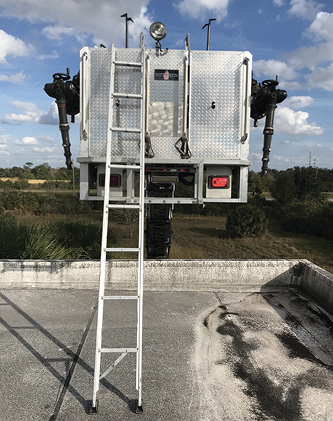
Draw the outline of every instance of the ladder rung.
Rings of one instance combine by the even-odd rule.
[[[116,132],[120,132],[137,133],[141,133],[142,131],[142,129],[138,128],[125,128],[113,127],[109,130]]]
[[[139,296],[102,296],[101,298],[103,299],[110,300],[138,300]]]
[[[144,65],[140,62],[126,62],[118,61],[114,61],[114,64],[117,65],[122,66],[137,67],[141,67]]]
[[[110,353],[114,352],[125,353],[134,353],[138,352],[138,349],[136,348],[102,348],[98,350],[98,351],[102,353]]]
[[[130,98],[137,99],[141,99],[144,97],[140,94],[136,94],[124,93],[114,93],[111,95],[115,98]]]
[[[108,252],[139,252],[140,250],[140,248],[105,248],[105,251]]]
[[[141,165],[137,165],[131,164],[133,165],[123,164],[110,164],[109,167],[110,168],[128,169],[141,169],[142,167]]]
[[[141,205],[137,204],[110,204],[106,206],[110,209],[141,209]]]

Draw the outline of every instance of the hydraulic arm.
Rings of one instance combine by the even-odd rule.
[[[262,164],[262,170],[261,175],[266,175],[268,171],[269,153],[270,155],[272,136],[274,132],[274,113],[278,103],[280,103],[286,99],[288,93],[284,90],[276,89],[279,83],[278,80],[265,80],[260,84],[254,79],[252,79],[252,91],[251,116],[254,120],[255,127],[257,127],[257,120],[266,117],[264,131],[263,130],[264,140]]]
[[[64,157],[65,155],[67,169],[72,169],[72,162],[69,135],[69,126],[67,118],[67,114],[71,115],[71,121],[74,122],[74,116],[79,113],[79,75],[75,75],[70,82],[69,69],[67,73],[55,73],[53,76],[53,82],[51,83],[45,84],[44,89],[49,96],[56,99],[56,103],[58,108],[59,120],[59,128],[61,132],[64,151]]]

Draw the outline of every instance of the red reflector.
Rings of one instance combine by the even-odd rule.
[[[229,188],[229,177],[227,176],[210,176],[209,179],[209,188]]]
[[[121,183],[121,178],[120,174],[114,174],[110,176],[110,187],[120,187]],[[105,185],[105,174],[100,174],[99,177],[99,185],[100,187],[104,187]]]

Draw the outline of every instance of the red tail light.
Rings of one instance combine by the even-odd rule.
[[[110,187],[120,187],[121,185],[121,175],[119,174],[112,174],[110,177]],[[99,185],[100,187],[104,187],[105,185],[105,174],[100,174],[99,177]]]
[[[210,176],[208,179],[208,187],[214,189],[225,189],[229,188],[229,176]]]

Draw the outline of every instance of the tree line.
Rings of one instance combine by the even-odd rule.
[[[78,187],[80,174],[79,168],[74,168],[73,171],[69,171],[65,168],[52,168],[47,162],[39,165],[33,166],[33,163],[28,162],[22,167],[15,166],[10,168],[0,168],[0,189],[18,189],[37,188],[41,187],[46,188],[72,188],[73,184]],[[45,180],[44,184],[33,184],[32,180]]]
[[[209,203],[204,207],[197,205],[180,205],[175,207],[175,212],[208,215],[230,215],[228,224],[229,230],[235,236],[243,236],[260,235],[264,233],[267,222],[264,217],[279,221],[284,230],[304,233],[318,236],[333,240],[333,202],[328,200],[328,192],[333,192],[333,170],[309,167],[295,167],[282,171],[270,170],[267,176],[263,177],[259,174],[252,171],[249,172],[249,195],[248,204],[216,203]],[[0,169],[0,177],[18,177],[18,180],[11,184],[12,188],[5,185],[8,181],[0,181],[0,188],[2,192],[0,199],[0,214],[6,211],[13,211],[18,214],[25,213],[31,213],[36,215],[57,214],[75,215],[101,210],[101,203],[80,201],[77,193],[67,197],[51,191],[44,194],[24,191],[20,191],[20,187],[14,187],[18,183],[26,183],[29,177],[44,177],[49,187],[60,187],[57,183],[66,182],[66,187],[71,188],[73,173],[64,168],[52,169],[47,163],[34,167],[28,163],[22,168]],[[79,186],[79,169],[75,169],[76,186]],[[274,200],[268,200],[267,195],[271,196]]]
[[[303,200],[303,194],[312,196],[316,196],[321,192],[333,192],[333,169],[309,167],[300,167],[296,166],[285,170],[270,170],[266,176],[262,177],[260,174],[253,171],[249,171],[249,191],[252,192],[257,193],[265,191],[271,193],[274,199],[277,195],[280,200],[281,196],[285,196],[286,200],[293,198],[295,195]]]

